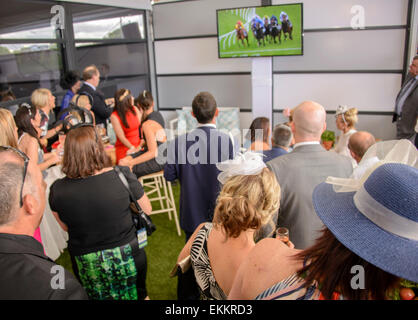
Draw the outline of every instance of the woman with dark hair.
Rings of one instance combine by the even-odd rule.
[[[110,118],[116,137],[115,149],[116,151],[116,161],[118,162],[128,154],[138,152],[141,141],[139,134],[139,127],[141,123],[141,115],[139,110],[134,105],[134,99],[131,94],[130,90],[121,88],[115,93],[115,108]]]
[[[270,120],[265,117],[258,117],[252,121],[250,126],[248,135],[251,142],[250,149],[252,151],[259,151],[270,150],[269,142],[270,132]]]
[[[42,172],[44,180],[47,176],[46,170],[51,166],[60,162],[62,160],[56,152],[44,153],[41,147],[40,140],[41,131],[40,126],[41,116],[37,108],[26,103],[22,103],[19,107],[16,113],[15,118],[16,125],[18,129],[18,148],[28,156],[30,160],[37,164]],[[42,243],[40,228],[38,228],[35,233],[34,237],[40,242]]]
[[[55,181],[51,187],[49,198],[50,207],[59,224],[69,235],[68,247],[72,262],[74,271],[90,298],[96,300],[111,299],[115,300],[124,299],[134,300],[147,298],[146,281],[147,261],[144,249],[140,246],[132,219],[130,205],[131,201],[129,194],[116,171],[111,166],[111,162],[104,149],[103,144],[95,128],[90,124],[82,124],[70,129],[66,137],[62,170],[66,177]],[[127,167],[119,167],[128,181],[131,192],[145,213],[149,214],[151,210],[151,204],[141,185]]]
[[[314,189],[313,200],[315,210],[325,227],[320,237],[313,246],[303,251],[290,248],[277,239],[264,239],[258,242],[241,266],[234,281],[229,299],[266,299],[285,300],[360,299],[365,300],[372,299],[383,300],[392,298],[402,279],[418,282],[418,202],[418,169],[404,164],[396,163],[386,163],[376,167],[364,183],[353,183],[351,189],[347,189],[348,184],[344,185],[345,190],[338,189],[331,180],[320,184]]]
[[[160,171],[164,169],[164,164],[162,164],[156,159],[158,155],[158,147],[166,141],[166,136],[164,128],[165,126],[164,120],[162,116],[159,112],[154,110],[154,101],[151,93],[145,90],[144,90],[135,101],[135,105],[142,111],[142,120],[140,129],[141,135],[141,139],[145,140],[145,145],[143,149],[135,154],[126,157],[120,161],[120,165],[125,165],[131,167],[133,172],[138,178],[142,176]]]
[[[67,91],[63,98],[61,105],[60,112],[68,107],[70,102],[76,93],[77,93],[81,86],[81,79],[78,73],[74,71],[70,71],[65,74],[61,80],[60,84],[62,88],[67,90]],[[61,120],[66,116],[64,115],[63,114],[60,120]]]
[[[40,138],[42,131],[40,127],[41,117],[39,111],[39,109],[26,103],[20,104],[20,106],[15,115],[15,121],[18,128],[18,134],[19,138],[18,143],[19,149],[28,155],[29,159],[37,163],[45,178],[46,175],[45,170],[51,166],[60,162],[61,160],[59,156],[56,152],[44,153],[41,147]]]

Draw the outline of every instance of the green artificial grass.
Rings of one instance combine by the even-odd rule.
[[[147,256],[147,286],[148,294],[151,300],[177,300],[177,277],[170,279],[169,274],[176,262],[179,254],[185,243],[185,235],[182,230],[181,236],[178,236],[174,220],[168,220],[168,213],[154,214],[151,217],[157,229],[148,239],[148,244],[145,249]],[[61,256],[55,261],[68,270],[73,273],[70,257],[66,249]],[[179,215],[179,204],[180,186],[178,182],[173,188],[173,195],[175,199],[177,210],[177,215]],[[161,207],[159,201],[152,201],[153,210],[157,210]]]

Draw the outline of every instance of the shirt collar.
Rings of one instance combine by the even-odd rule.
[[[89,86],[95,91],[96,91],[96,87],[91,84],[87,82],[85,82],[83,83]]]
[[[43,252],[43,248],[41,244],[34,238],[30,236],[24,235],[14,234],[0,233],[0,253],[10,253],[33,254],[41,257],[46,258]]]
[[[318,145],[321,143],[318,141],[306,141],[308,142],[303,142],[295,143],[293,147],[293,149],[294,149],[301,146],[308,145]]]
[[[347,136],[348,136],[356,132],[356,130],[355,129],[351,129],[345,133],[343,134]]]
[[[198,123],[197,127],[211,127],[216,128],[216,125],[211,123],[203,124]]]

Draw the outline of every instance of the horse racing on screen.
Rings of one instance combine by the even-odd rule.
[[[269,6],[217,10],[218,44],[219,58],[251,57],[264,56],[278,56],[303,55],[303,23],[302,18],[303,4],[293,4]]]

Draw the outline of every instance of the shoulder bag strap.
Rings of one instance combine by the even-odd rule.
[[[140,207],[138,203],[134,198],[129,186],[128,182],[125,176],[117,165],[114,168],[123,184],[129,193],[130,199],[135,205],[138,210],[139,213],[142,213],[143,211],[141,207]]]

